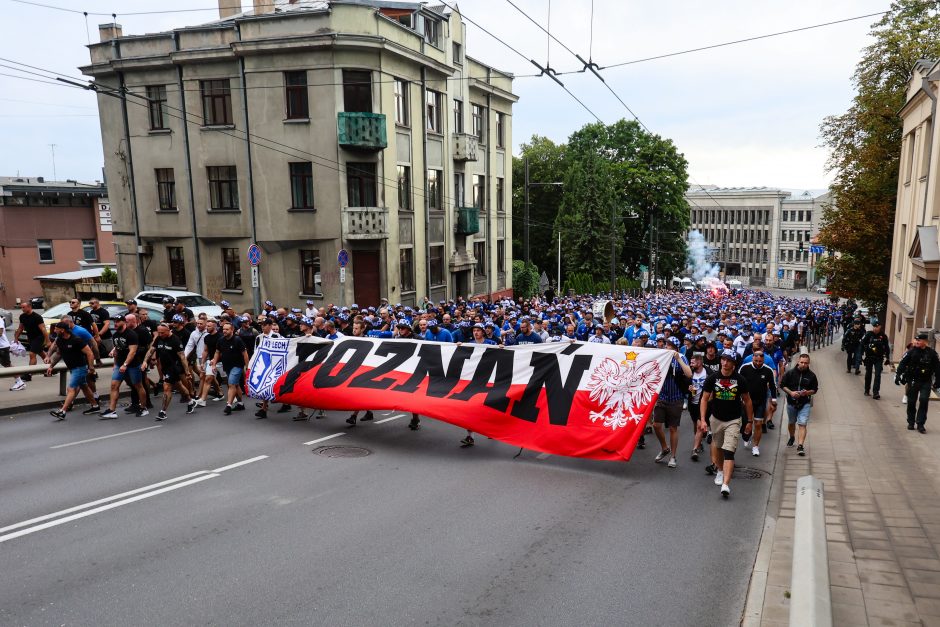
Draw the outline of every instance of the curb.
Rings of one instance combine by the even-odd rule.
[[[824,508],[824,483],[810,474],[799,478],[797,482],[791,584],[791,603],[789,621],[791,627],[810,625],[817,627],[832,627],[832,604],[829,573],[828,554]]]

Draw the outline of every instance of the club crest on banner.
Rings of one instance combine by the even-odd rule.
[[[602,406],[601,411],[591,411],[588,416],[592,422],[603,421],[603,425],[614,430],[628,425],[631,421],[638,424],[644,417],[643,408],[649,404],[658,392],[661,380],[659,364],[655,361],[649,361],[637,366],[637,352],[629,351],[623,361],[618,362],[609,357],[602,360],[592,372],[587,387],[590,393],[589,399]]]
[[[273,388],[276,381],[286,370],[290,345],[290,338],[274,338],[262,336],[255,352],[248,378],[247,390],[250,397],[271,401],[275,399]]]

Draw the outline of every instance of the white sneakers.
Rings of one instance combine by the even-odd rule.
[[[756,457],[760,455],[759,447],[755,445],[755,446],[752,447],[752,455]]]
[[[715,477],[714,484],[720,486],[724,484],[724,480],[723,471],[718,471]]]
[[[17,379],[13,386],[10,389],[10,391],[21,391],[26,389],[26,383],[21,379]]]
[[[674,469],[677,467],[677,461],[675,457],[671,457],[668,463],[668,467]]]
[[[722,497],[727,499],[730,495],[730,487],[726,484],[722,484],[720,491]]]

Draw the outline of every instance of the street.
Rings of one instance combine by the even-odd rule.
[[[626,464],[593,462],[526,453],[481,437],[474,448],[458,448],[462,431],[427,418],[418,432],[408,431],[403,414],[377,412],[375,423],[346,428],[344,414],[328,413],[325,420],[295,423],[280,413],[265,421],[254,420],[250,411],[225,418],[218,403],[187,417],[175,402],[166,423],[130,417],[107,423],[73,413],[65,423],[52,424],[44,411],[4,418],[0,440],[0,542],[4,566],[0,581],[0,623],[20,625],[239,624],[514,624],[735,625],[739,622],[765,512],[771,478],[735,479],[731,501],[722,501],[701,463],[689,462],[686,436],[677,471],[651,463],[657,447],[652,444]],[[765,436],[765,455],[754,459],[742,447],[738,459],[752,467],[772,472],[779,429]],[[366,457],[331,458],[310,451],[331,445],[368,449]],[[682,432],[691,433],[685,417]]]

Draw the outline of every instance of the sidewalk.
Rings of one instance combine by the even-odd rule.
[[[837,343],[811,354],[811,369],[818,375],[820,387],[812,412],[806,443],[807,457],[797,456],[795,447],[787,449],[783,430],[765,527],[753,573],[742,625],[747,627],[788,625],[796,483],[799,476],[812,474],[824,482],[833,625],[908,625],[940,626],[940,448],[940,405],[930,403],[926,435],[906,429],[905,405],[901,403],[902,388],[893,385],[893,372],[886,369],[882,377],[881,401],[863,396],[863,377],[845,373],[845,358]],[[785,416],[776,421],[785,429]]]

